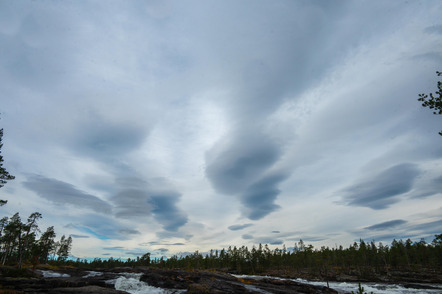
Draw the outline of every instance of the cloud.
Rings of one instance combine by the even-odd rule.
[[[428,222],[423,223],[410,226],[409,230],[415,230],[419,231],[420,234],[439,234],[441,233],[442,223],[442,219],[439,219],[439,220]]]
[[[164,230],[166,231],[161,231],[156,233],[156,236],[161,239],[176,238],[181,238],[187,241],[188,241],[194,237],[194,235],[187,232],[175,231],[170,231]]]
[[[135,256],[142,256],[147,252],[125,252],[125,254]]]
[[[310,236],[306,235],[308,236],[302,236],[302,238],[292,238],[288,240],[293,240],[298,241],[302,239],[305,242],[315,242],[322,241],[327,239],[327,237],[323,236]]]
[[[253,236],[249,234],[243,234],[242,237],[242,239],[246,240],[250,240],[253,239]]]
[[[330,244],[347,242],[361,235],[381,235],[390,229],[403,230],[400,235],[430,233],[437,225],[438,216],[429,217],[425,209],[437,205],[441,190],[441,148],[437,116],[433,116],[416,101],[420,92],[434,92],[436,64],[440,64],[441,4],[404,4],[397,1],[362,2],[358,1],[267,1],[255,6],[253,0],[199,2],[197,6],[176,2],[111,1],[110,5],[76,1],[61,5],[35,0],[30,6],[19,1],[0,1],[0,62],[2,125],[5,129],[4,145],[5,165],[18,178],[6,186],[9,202],[4,212],[39,210],[49,222],[60,224],[60,234],[90,237],[76,240],[90,246],[73,247],[75,255],[101,254],[101,245],[115,239],[125,246],[119,253],[143,251],[133,248],[148,238],[166,247],[178,245],[183,251],[204,250],[242,235],[241,241],[249,246],[260,235],[247,231],[260,229],[271,243],[303,236],[303,232],[291,232],[294,223],[319,241],[321,235]],[[30,188],[20,184],[25,173],[43,174],[48,181],[26,179]],[[380,163],[382,167],[373,174],[363,174],[360,179],[353,180],[358,170],[371,170]],[[356,206],[380,209],[374,214],[360,214]],[[408,220],[404,224],[388,227],[386,220]],[[427,216],[414,224],[410,211]],[[336,197],[345,205],[333,208]],[[406,162],[417,165],[392,168]],[[173,184],[153,182],[157,177]],[[58,185],[63,193],[49,192]]]
[[[122,229],[118,231],[120,233],[124,235],[137,235],[141,234],[138,230],[130,229]]]
[[[113,205],[114,203],[115,208],[114,210],[117,217],[127,218],[144,217],[148,217],[151,213],[152,207],[149,203],[149,199],[148,192],[144,190],[130,189],[119,191],[116,195],[111,198]]]
[[[90,238],[90,236],[84,235],[71,234],[70,236],[73,238],[81,238],[79,239],[84,238]]]
[[[434,51],[428,51],[428,52],[421,54],[416,55],[411,58],[416,59],[418,59],[427,60],[431,62],[435,62],[440,63],[442,60],[442,55],[440,52]]]
[[[419,238],[424,238],[428,241],[432,241],[432,237],[436,234],[440,234],[440,229],[442,225],[442,218],[437,220],[429,221],[424,221],[420,220],[411,222],[413,221],[396,220],[385,222],[368,227],[364,228],[364,231],[357,231],[356,233],[363,237],[363,239],[368,240],[383,241],[390,242],[394,239],[410,239],[415,240]],[[370,234],[366,232],[368,231],[379,232],[378,231],[385,230],[385,233]]]
[[[428,197],[442,193],[442,176],[435,178],[429,180],[429,182],[420,187],[418,191],[411,197],[414,198],[424,198]]]
[[[279,208],[274,202],[280,191],[276,186],[287,176],[281,175],[266,175],[268,172],[281,156],[282,152],[272,139],[257,129],[253,128],[246,128],[248,129],[239,130],[223,144],[214,147],[206,156],[206,174],[212,185],[218,192],[239,197],[240,201],[243,205],[243,211],[245,216],[252,220],[256,220],[260,219]]]
[[[68,38],[66,35],[67,27],[67,18],[54,17],[48,10],[34,7],[30,10],[22,6],[24,15],[13,13],[9,15],[2,14],[2,18],[6,17],[17,26],[11,32],[7,33],[8,38],[2,38],[3,43],[6,47],[3,52],[7,57],[6,61],[2,64],[7,71],[8,75],[15,82],[36,90],[40,90],[50,87],[51,83],[60,84],[67,75],[66,65],[58,61],[62,59],[69,60],[69,54],[70,50],[66,47]],[[2,5],[1,11],[5,9],[14,11],[14,8]],[[54,38],[59,39],[58,45],[54,44]]]
[[[269,168],[276,162],[280,155],[280,150],[269,138],[261,134],[242,133],[237,135],[238,137],[231,138],[231,143],[224,146],[218,146],[210,152],[206,158],[206,174],[209,179],[216,190],[225,194],[236,194],[241,192],[249,185],[255,181]]]
[[[185,213],[178,208],[177,203],[179,201],[180,195],[174,192],[166,192],[152,195],[149,200],[152,206],[152,212],[154,215],[156,220],[163,225],[163,227],[166,231],[175,232],[181,227],[187,223],[188,219]]]
[[[128,229],[126,224],[122,224],[112,215],[84,214],[80,214],[73,217],[69,218],[74,221],[67,225],[71,230],[74,229],[79,231],[82,233],[86,233],[97,238],[101,240],[127,240],[131,238],[135,234],[127,234],[127,232],[131,232],[132,229]]]
[[[105,234],[102,234],[95,226],[93,229],[85,226],[77,225],[75,228],[85,233],[88,233],[101,240],[108,240],[113,238]]]
[[[141,246],[149,246],[154,245],[171,246],[181,246],[186,244],[184,243],[179,242],[173,243],[166,243],[154,241],[150,242],[149,242],[138,244]]]
[[[355,237],[354,242],[359,242],[360,239],[364,240],[368,240],[372,241],[373,240],[376,242],[383,242],[381,241],[387,242],[387,244],[393,241],[393,239],[400,240],[398,239],[402,239],[404,240],[410,238],[410,239],[415,237],[415,235],[402,232],[393,232],[391,233],[380,234],[365,236],[360,238],[356,238]]]
[[[100,159],[104,161],[108,164],[107,159],[125,155],[139,147],[146,137],[147,133],[145,129],[132,122],[115,122],[109,119],[103,118],[93,112],[89,112],[88,116],[84,117],[80,124],[74,132],[70,142],[70,147],[82,156],[87,155],[95,159]]]
[[[169,249],[165,248],[159,248],[154,250],[162,253],[164,253],[162,254],[169,252]]]
[[[247,223],[249,224],[237,225],[232,225],[227,228],[230,230],[235,231],[244,229],[248,227],[253,226],[253,224]]]
[[[424,30],[425,33],[433,34],[437,34],[442,35],[442,25],[435,25],[427,27]]]
[[[385,222],[380,223],[367,227],[366,227],[363,229],[370,230],[381,230],[388,229],[390,228],[399,226],[404,224],[408,222],[407,221],[398,219],[398,220],[387,221]]]
[[[79,190],[69,183],[46,177],[37,175],[33,175],[28,177],[27,181],[23,182],[23,186],[36,193],[41,197],[56,204],[70,204],[82,208],[87,208],[102,213],[110,213],[113,207],[106,202],[95,196]]]
[[[167,231],[175,232],[181,227],[187,223],[188,219],[186,213],[177,206],[182,195],[173,190],[166,179],[141,180],[139,176],[134,174],[129,177],[117,178],[116,183],[117,187],[122,189],[111,198],[116,216],[128,219],[137,218],[147,218],[152,217]]]
[[[274,204],[276,197],[281,191],[276,186],[287,177],[280,175],[271,175],[263,178],[246,189],[244,194],[241,197],[241,202],[244,206],[245,214],[249,219],[253,220],[257,220],[262,218],[274,211],[279,209],[281,206]]]
[[[361,182],[348,187],[342,191],[344,203],[349,206],[359,206],[368,207],[374,209],[386,209],[391,205],[401,200],[396,197],[408,192],[412,189],[414,181],[420,172],[416,165],[407,163],[399,164],[389,168],[370,178],[362,180]]]
[[[255,238],[254,241],[258,243],[264,244],[275,245],[281,245],[285,242],[283,240],[275,238],[269,237],[258,237],[260,238]]]
[[[103,247],[103,250],[108,250],[117,251],[124,250],[125,248],[121,246],[116,246],[112,247]]]

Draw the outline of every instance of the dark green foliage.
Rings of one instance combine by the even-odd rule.
[[[359,282],[358,287],[358,291],[356,292],[353,291],[350,293],[355,294],[367,294],[367,292],[364,292],[364,286],[363,288]],[[373,294],[373,292],[370,292],[370,294]]]
[[[107,259],[95,258],[91,261],[84,259],[79,258],[75,261],[71,260],[53,259],[48,261],[49,264],[54,265],[61,265],[72,266],[82,268],[88,268],[92,269],[101,268],[130,267],[141,266],[147,266],[152,265],[150,258],[150,253],[146,253],[141,257],[132,258],[134,259],[128,258],[127,260],[117,259],[111,257]]]
[[[418,269],[416,268],[436,269],[442,266],[441,252],[442,248],[442,235],[436,235],[435,241],[428,245],[423,239],[417,242],[397,240],[393,240],[391,246],[384,246],[381,242],[377,245],[373,242],[367,243],[362,240],[351,245],[347,249],[340,246],[335,248],[323,247],[316,249],[311,245],[305,245],[302,240],[296,244],[292,250],[287,250],[284,245],[282,249],[277,248],[272,250],[266,245],[260,244],[256,247],[249,248],[244,246],[240,247],[235,246],[220,250],[212,250],[206,254],[202,254],[197,251],[191,255],[181,256],[173,256],[167,259],[155,259],[151,261],[151,266],[169,268],[206,269],[216,268],[243,274],[256,274],[272,272],[282,273],[287,272],[301,272],[306,269],[315,274],[326,278],[333,272],[340,271],[345,272],[354,271],[358,276],[368,278],[376,274],[383,274],[394,268]]]
[[[57,241],[56,243],[55,250],[54,250],[58,256],[58,260],[62,261],[66,261],[69,256],[70,251],[72,247],[72,237],[70,236],[67,238],[63,235],[58,243]]]
[[[433,92],[428,95],[424,93],[419,95],[418,101],[424,102],[422,104],[423,107],[428,107],[428,108],[433,110],[433,114],[437,115],[441,115],[442,113],[442,81],[438,81],[437,85],[438,89],[433,96]],[[436,71],[438,72],[436,72],[438,76],[442,76],[442,72]],[[442,136],[442,131],[438,133]]]
[[[150,253],[146,253],[141,257],[142,258],[137,261],[141,262],[144,265],[148,266],[150,263]]]
[[[49,258],[49,254],[55,249],[55,242],[54,240],[56,236],[53,225],[44,232],[40,238],[40,239],[37,244],[36,252],[39,256],[41,261],[41,263],[47,263]]]
[[[22,269],[14,267],[13,267],[4,266],[0,267],[0,276],[9,277],[13,277],[22,278],[24,277],[31,278],[36,276],[31,272],[25,269]],[[0,292],[0,293],[4,293],[2,292]]]
[[[442,234],[438,234],[440,235],[435,235],[435,238],[432,243],[434,245],[432,246],[438,247],[442,247]]]
[[[41,213],[35,212],[30,215],[26,222],[22,222],[18,212],[10,218],[5,217],[0,220],[0,261],[2,265],[9,264],[17,264],[20,269],[23,263],[31,263],[36,266],[39,263],[46,263],[57,255],[59,259],[63,261],[67,259],[72,245],[72,237],[65,238],[64,235],[59,242],[54,241],[56,235],[53,227],[49,227],[41,236],[39,240],[37,237],[40,231],[37,223],[42,217]],[[54,246],[58,244],[58,247]]]
[[[9,173],[3,166],[3,157],[1,154],[1,149],[3,145],[2,142],[3,133],[3,129],[0,129],[0,188],[4,186],[9,180],[13,180],[15,177],[9,174]],[[7,203],[7,200],[0,200],[0,206],[2,206]]]
[[[302,240],[294,245],[293,250],[288,250],[285,246],[271,250],[268,245],[260,244],[251,248],[231,246],[227,249],[213,250],[204,254],[197,251],[190,255],[155,258],[151,259],[149,253],[144,254],[141,258],[123,260],[114,258],[104,259],[97,258],[92,261],[82,260],[61,262],[53,260],[50,264],[63,264],[86,268],[109,268],[126,266],[147,266],[162,268],[179,268],[191,270],[203,270],[214,269],[241,274],[274,274],[280,276],[303,274],[307,272],[326,280],[334,274],[341,273],[350,273],[362,279],[372,279],[376,274],[381,275],[387,274],[389,270],[400,269],[421,270],[439,270],[442,266],[442,234],[439,234],[431,244],[427,244],[423,239],[417,242],[397,240],[393,240],[391,246],[385,246],[381,243],[375,245],[374,241],[367,243],[362,240],[351,245],[347,249],[340,246],[335,248],[323,247],[316,249],[311,245],[306,245]]]
[[[2,142],[3,133],[3,129],[0,129],[0,188],[4,186],[9,180],[13,180],[15,177],[9,174],[9,173],[3,166],[3,157],[1,154],[1,149],[3,145]]]
[[[18,212],[9,219],[6,217],[0,219],[0,260],[3,266],[7,263],[17,263],[20,269],[24,261],[30,261],[34,264],[41,262],[47,262],[49,255],[54,248],[54,243],[55,233],[52,226],[41,236],[40,240],[36,240],[37,235],[40,231],[37,224],[38,220],[43,217],[40,213],[36,212],[31,214],[25,223],[22,222]],[[66,239],[63,236],[59,251],[53,253],[58,254],[61,259],[66,259],[71,248],[72,237]],[[8,173],[3,166],[3,157],[0,155],[0,189],[8,181],[16,178]],[[3,129],[0,129],[0,153],[2,146]],[[6,204],[7,200],[0,200],[0,206]]]

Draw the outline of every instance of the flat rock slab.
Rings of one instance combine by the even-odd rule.
[[[103,294],[107,293],[114,294],[128,293],[126,292],[98,286],[84,286],[82,287],[61,288],[56,288],[49,290],[48,294],[49,293],[54,293],[54,294],[58,293],[62,294],[73,293],[90,293]]]
[[[271,278],[259,279],[247,279],[237,278],[231,275],[223,273],[207,271],[162,270],[156,269],[152,270],[144,271],[140,280],[145,282],[152,286],[170,289],[187,289],[187,293],[224,293],[228,294],[241,293],[277,293],[281,294],[298,293],[326,294],[337,293],[337,291],[325,287],[309,285],[288,280],[270,279]]]
[[[237,278],[227,273],[211,271],[196,271],[155,269],[141,268],[108,269],[96,270],[91,274],[90,270],[76,269],[62,269],[54,271],[59,275],[54,277],[44,277],[41,273],[30,273],[25,277],[7,277],[3,271],[0,277],[0,285],[2,290],[12,290],[16,293],[124,293],[127,292],[115,290],[113,285],[105,282],[127,273],[141,273],[140,281],[144,282],[151,286],[171,290],[171,294],[175,290],[181,293],[205,293],[224,294],[249,293],[270,294],[274,293],[283,294],[296,293],[325,294],[338,293],[334,290],[324,287],[310,285],[287,280],[272,279],[268,278],[258,279]]]

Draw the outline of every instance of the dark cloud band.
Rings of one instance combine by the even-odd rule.
[[[384,209],[401,200],[397,197],[408,192],[412,189],[414,181],[420,173],[420,171],[415,164],[404,163],[389,168],[383,171],[371,178],[364,179],[361,182],[351,186],[342,191],[344,202],[350,206],[362,206],[374,209]]]
[[[54,179],[36,175],[30,176],[22,185],[28,189],[37,193],[40,197],[57,204],[69,204],[83,208],[87,208],[102,213],[110,213],[112,210],[112,206],[106,202],[97,197],[79,190],[74,186],[68,183]]]

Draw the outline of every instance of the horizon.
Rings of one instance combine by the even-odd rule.
[[[352,244],[360,239],[390,244],[395,239],[431,242],[442,226],[442,157],[441,116],[434,115],[417,100],[420,93],[435,93],[440,78],[434,72],[442,70],[442,1],[277,1],[254,1],[84,1],[80,2],[4,1],[0,3],[0,87],[1,91],[0,128],[4,129],[2,153],[6,170],[16,178],[0,189],[0,199],[9,200],[1,209],[3,217],[19,212],[22,220],[37,210],[44,216],[38,223],[41,230],[53,225],[58,238],[63,235],[73,237],[72,257],[104,258],[114,254],[125,259],[148,252],[171,256],[179,252],[209,251],[215,248],[268,244],[274,247],[293,244],[301,240],[316,247]]]
[[[250,250],[253,248],[259,248],[260,245],[263,247],[267,246],[271,250],[283,250],[285,247],[285,251],[294,253],[296,248],[300,248],[298,247],[287,247],[286,244],[278,245],[274,245],[264,244],[254,244],[250,247],[245,245],[231,245],[225,248],[219,248],[217,249],[213,248],[207,251],[201,251],[197,250],[193,252],[177,252],[171,255],[155,255],[150,254],[151,252],[140,252],[139,255],[134,255],[131,257],[121,257],[108,255],[103,257],[89,257],[81,258],[73,256],[69,256],[68,260],[75,261],[79,259],[83,261],[84,260],[90,262],[98,258],[102,260],[107,260],[111,259],[123,261],[129,258],[132,260],[140,257],[146,253],[149,253],[151,259],[158,260],[165,258],[166,260],[174,256],[180,258],[192,255],[196,253],[200,254],[204,256],[221,252],[223,250],[227,251],[230,248],[240,248],[245,247]],[[401,242],[405,242],[411,240],[413,244],[418,243],[422,240],[426,242],[427,246],[432,244],[432,241],[436,238],[436,234],[433,239],[429,242],[423,238],[419,240],[412,240],[408,238],[407,240],[399,239],[398,240],[394,239],[389,243],[377,242],[373,240],[368,241],[368,240],[359,239],[359,241],[355,241],[347,246],[343,246],[342,244],[336,244],[332,247],[328,246],[322,246],[319,248],[308,243],[304,243],[305,247],[313,246],[314,251],[321,251],[323,247],[333,250],[337,250],[341,247],[345,250],[356,244],[360,246],[362,240],[366,244],[374,243],[377,248],[381,246],[390,248],[394,241]],[[298,246],[302,239],[294,243],[297,246]]]

